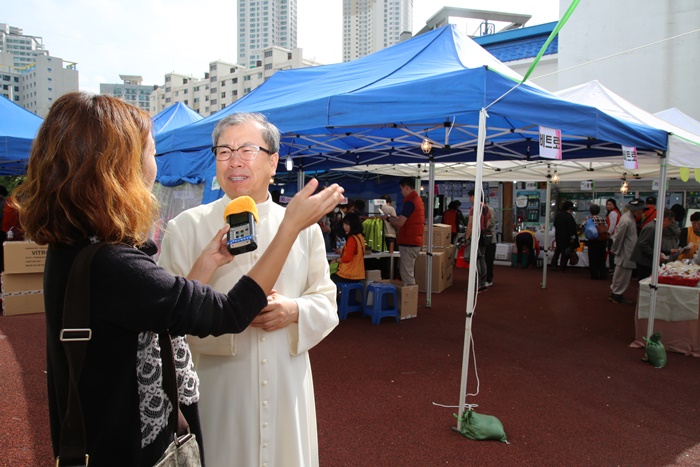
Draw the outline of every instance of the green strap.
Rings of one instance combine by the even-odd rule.
[[[577,6],[581,0],[573,0],[563,17],[559,21],[550,35],[542,47],[526,73],[522,79],[521,84],[525,82],[534,70],[549,45],[563,27],[570,17]]]

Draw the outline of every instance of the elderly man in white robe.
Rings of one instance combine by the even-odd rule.
[[[200,381],[199,407],[206,458],[208,466],[317,466],[319,462],[314,392],[308,351],[329,334],[338,323],[335,286],[331,280],[321,230],[316,224],[303,231],[296,240],[265,308],[242,334],[203,338],[187,337]],[[268,192],[269,182],[277,170],[280,132],[261,115],[237,113],[219,121],[212,135],[218,182],[226,195],[217,201],[187,210],[169,222],[162,244],[159,264],[174,274],[186,275],[203,247],[224,223],[223,211],[231,200],[245,194],[256,202],[259,218],[257,225],[257,250],[236,256],[232,263],[219,269],[209,283],[217,290],[226,291],[243,275],[247,273],[267,248],[284,216],[284,208],[273,203]]]

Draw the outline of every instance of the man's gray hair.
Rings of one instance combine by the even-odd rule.
[[[279,152],[281,134],[277,127],[270,123],[264,115],[260,113],[254,113],[238,112],[227,116],[218,122],[212,134],[212,140],[213,146],[216,146],[221,133],[228,127],[242,125],[251,122],[256,122],[262,126],[262,137],[271,155]]]

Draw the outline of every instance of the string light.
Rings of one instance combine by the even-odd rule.
[[[292,171],[293,169],[293,161],[291,155],[288,155],[285,162],[286,170],[288,171]]]
[[[424,154],[430,154],[430,153],[432,149],[432,144],[428,138],[426,137],[421,144],[421,150],[422,150]]]
[[[554,184],[558,184],[560,180],[560,178],[556,169],[555,170],[551,180]]]

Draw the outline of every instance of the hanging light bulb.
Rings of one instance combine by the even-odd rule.
[[[621,186],[620,188],[620,192],[623,194],[627,194],[629,190],[629,188],[627,180],[623,177],[623,181]]]
[[[431,152],[432,148],[432,144],[428,138],[426,137],[421,144],[421,150],[422,150],[424,154],[428,154]]]
[[[560,180],[560,178],[556,169],[555,170],[551,180],[554,184],[558,184]]]
[[[288,171],[292,171],[293,169],[293,161],[291,155],[288,155],[285,162],[286,170]]]

